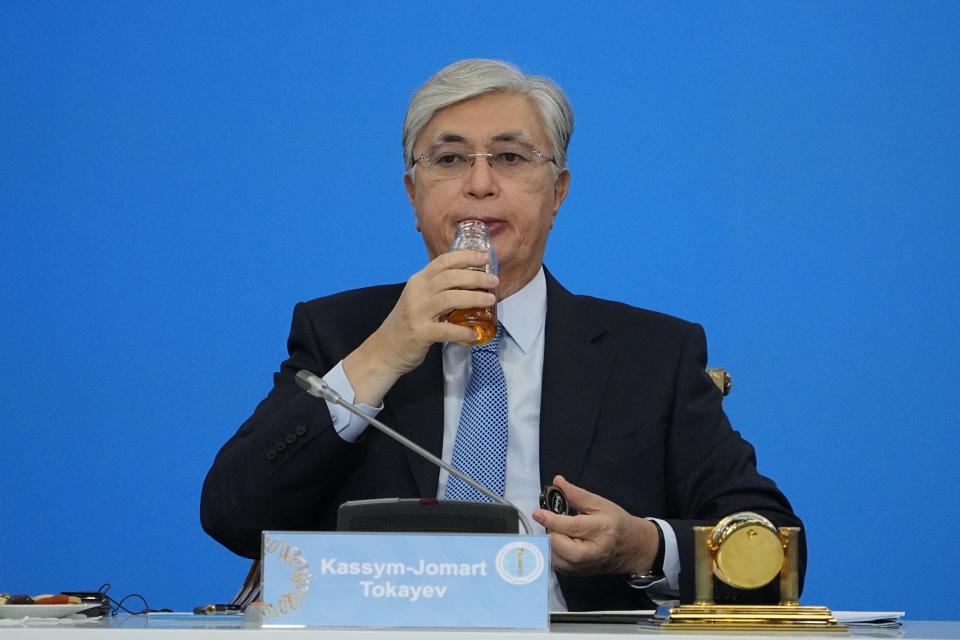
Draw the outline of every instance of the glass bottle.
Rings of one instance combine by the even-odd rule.
[[[451,246],[451,251],[460,250],[486,251],[490,258],[485,266],[470,268],[495,275],[499,273],[498,262],[493,244],[486,224],[478,220],[466,220],[458,224],[455,238]],[[474,329],[477,337],[476,342],[464,346],[477,346],[487,343],[496,336],[497,328],[496,304],[490,307],[453,310],[448,314],[447,321],[456,324]]]

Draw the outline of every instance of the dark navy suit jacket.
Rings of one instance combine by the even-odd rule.
[[[753,448],[730,425],[722,409],[722,396],[706,372],[706,341],[701,327],[666,315],[568,292],[548,273],[540,435],[540,476],[545,485],[557,474],[616,503],[634,515],[664,518],[676,531],[681,561],[681,598],[693,599],[693,525],[710,524],[735,511],[750,510],[766,516],[779,526],[802,526],[791,505],[771,480],[757,473]],[[436,497],[439,473],[436,467],[371,428],[357,443],[346,443],[336,434],[323,401],[304,394],[293,379],[301,368],[324,374],[358,346],[379,326],[399,298],[402,284],[350,291],[296,305],[288,346],[290,355],[274,378],[274,388],[218,454],[202,488],[201,518],[205,531],[233,551],[248,558],[258,555],[262,530],[335,530],[337,508],[343,501],[379,497]],[[441,345],[436,344],[419,367],[401,378],[385,397],[380,419],[436,454],[441,456],[443,429]],[[645,592],[628,587],[624,576],[561,577],[560,583],[570,610],[650,608]],[[718,585],[717,601],[777,601],[776,584],[769,589],[743,593]],[[805,566],[805,545],[800,546],[801,580]]]

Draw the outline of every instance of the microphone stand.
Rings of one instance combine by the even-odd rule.
[[[352,413],[366,420],[381,432],[403,445],[434,464],[444,469],[496,503],[510,507],[516,512],[527,535],[533,535],[533,527],[527,516],[515,506],[504,498],[494,493],[487,488],[399,433],[374,417],[369,415],[344,398],[327,384],[322,378],[307,370],[300,370],[295,377],[297,384],[313,397],[320,398],[343,407]]]

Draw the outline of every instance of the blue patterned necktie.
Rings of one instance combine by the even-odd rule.
[[[471,349],[472,370],[466,389],[454,446],[452,465],[496,494],[503,496],[505,483],[508,429],[507,387],[496,349],[504,331],[500,326],[495,338],[487,344]],[[490,501],[487,497],[451,474],[448,479],[444,497],[451,500]]]

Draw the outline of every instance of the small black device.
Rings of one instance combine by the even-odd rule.
[[[105,592],[97,591],[65,591],[61,594],[79,598],[82,605],[90,605],[91,609],[81,612],[82,616],[92,617],[100,615],[106,616],[109,615],[111,610],[109,598]]]
[[[569,515],[570,511],[568,502],[563,491],[554,485],[546,485],[541,492],[539,500],[541,508],[560,515]]]

